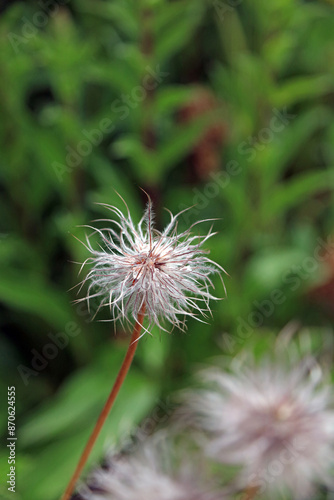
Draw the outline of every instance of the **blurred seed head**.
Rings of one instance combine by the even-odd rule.
[[[199,319],[198,315],[206,316],[206,312],[210,312],[209,299],[217,299],[208,291],[213,285],[209,275],[225,270],[206,256],[208,252],[201,247],[214,233],[210,231],[206,236],[192,235],[192,230],[196,223],[185,231],[178,234],[177,230],[179,214],[175,216],[170,213],[171,220],[162,233],[153,227],[154,216],[150,198],[147,207],[141,220],[138,225],[134,224],[128,209],[126,215],[114,206],[104,205],[118,220],[106,220],[116,226],[116,230],[110,227],[102,229],[92,228],[94,233],[98,233],[101,238],[100,249],[94,249],[87,235],[85,248],[92,254],[82,265],[81,270],[87,263],[93,266],[81,284],[80,288],[89,281],[87,296],[77,301],[87,300],[88,306],[93,299],[100,301],[96,313],[104,306],[109,307],[113,320],[136,319],[144,303],[150,324],[156,324],[162,329],[161,319],[169,321],[172,325],[183,327],[185,315]],[[183,320],[178,319],[181,314]]]
[[[86,486],[81,488],[80,492],[74,500],[223,500],[227,498],[221,491],[209,489],[208,485],[203,483],[203,474],[194,464],[194,456],[190,463],[188,459],[184,462],[172,463],[174,459],[168,446],[159,447],[155,441],[143,445],[139,453],[131,455],[115,455],[109,458],[104,467],[95,471],[90,477]]]
[[[211,386],[201,391],[187,394],[186,412],[190,412],[197,427],[205,431],[208,437],[205,447],[207,454],[222,463],[236,464],[242,466],[238,484],[244,488],[255,486],[262,492],[268,489],[272,493],[280,490],[293,492],[295,498],[306,498],[312,493],[314,484],[318,482],[334,487],[333,475],[334,465],[334,410],[330,384],[326,384],[319,375],[319,369],[315,370],[310,369],[310,364],[305,361],[289,371],[284,364],[268,362],[254,368],[244,368],[230,375],[218,369],[209,370],[203,373],[204,381]]]

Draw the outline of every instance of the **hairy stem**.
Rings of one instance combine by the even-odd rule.
[[[101,412],[80,459],[61,500],[69,500],[72,494],[76,484],[84,467],[103,426],[124,381],[131,365],[137,346],[142,327],[145,311],[145,305],[144,303],[138,315],[138,317],[132,335],[127,352],[109,396]]]

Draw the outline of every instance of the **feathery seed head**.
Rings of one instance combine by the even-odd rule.
[[[181,462],[176,473],[170,462],[171,457],[169,454],[170,450],[164,450],[164,456],[161,455],[161,450],[151,443],[145,443],[140,452],[133,455],[117,455],[110,458],[103,469],[98,469],[92,473],[86,486],[81,488],[78,500],[206,500],[225,500],[225,494],[217,490],[209,490],[207,484],[202,484],[200,471],[194,472],[193,468],[185,467]]]
[[[191,231],[195,224],[182,233],[177,233],[177,221],[179,214],[175,216],[171,214],[170,222],[161,233],[153,227],[153,215],[151,199],[138,225],[134,224],[128,209],[126,215],[115,206],[103,205],[119,219],[107,221],[116,226],[116,230],[112,228],[92,229],[100,235],[102,241],[99,250],[93,248],[88,236],[86,236],[87,248],[92,255],[84,263],[81,268],[86,264],[92,264],[91,269],[80,285],[89,282],[87,297],[78,301],[87,300],[88,304],[94,297],[100,301],[97,311],[104,306],[109,306],[113,317],[111,320],[136,318],[144,303],[150,324],[156,323],[162,330],[161,317],[181,328],[183,324],[178,315],[197,317],[196,311],[205,317],[205,312],[210,311],[209,299],[216,299],[209,290],[213,285],[209,275],[225,270],[206,256],[208,252],[202,249],[202,245],[215,233],[210,232],[205,236],[192,235]]]
[[[289,489],[298,498],[306,498],[312,491],[312,483],[320,481],[334,488],[334,482],[331,475],[334,465],[334,408],[329,386],[312,376],[315,372],[307,373],[306,365],[302,364],[289,372],[284,366],[277,364],[271,366],[267,364],[254,369],[232,374],[228,374],[218,370],[208,370],[204,379],[214,383],[214,388],[188,394],[187,408],[193,415],[196,425],[208,432],[207,453],[220,462],[241,465],[242,469],[240,480],[243,487],[255,485],[263,492],[268,488],[272,492],[279,489]]]

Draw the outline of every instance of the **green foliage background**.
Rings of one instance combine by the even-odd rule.
[[[55,500],[64,488],[119,368],[129,337],[118,324],[115,333],[110,323],[91,321],[86,309],[75,305],[78,266],[88,255],[73,235],[82,240],[86,231],[80,226],[107,214],[95,201],[123,206],[114,189],[125,198],[135,219],[139,220],[146,200],[139,187],[149,192],[155,202],[157,227],[162,227],[169,216],[161,207],[177,212],[188,206],[197,205],[180,220],[181,229],[199,219],[218,218],[214,225],[218,233],[208,244],[212,257],[228,271],[226,300],[213,304],[213,317],[207,326],[189,319],[187,334],[175,331],[170,335],[156,331],[142,340],[132,370],[89,464],[101,458],[106,447],[133,432],[146,417],[171,411],[170,394],[190,383],[192,370],[219,354],[231,359],[242,349],[272,350],[277,333],[291,321],[299,322],[302,343],[308,338],[316,353],[325,352],[332,363],[333,268],[316,249],[333,235],[334,137],[334,10],[333,1],[261,0],[228,1],[168,0],[77,0],[68,2],[12,2],[3,10],[0,22],[1,165],[0,176],[1,199],[0,280],[1,320],[1,431],[6,439],[7,427],[6,386],[17,385],[17,500]],[[22,378],[17,367],[31,367],[32,357],[51,342],[49,335],[63,332],[70,342],[40,371]],[[8,471],[7,450],[2,446],[0,457],[0,494],[11,499],[3,480]],[[149,73],[157,73],[155,89],[145,89],[144,80]],[[198,150],[215,161],[197,166]],[[217,278],[216,293],[223,297],[224,289]],[[187,121],[185,111],[201,106]]]

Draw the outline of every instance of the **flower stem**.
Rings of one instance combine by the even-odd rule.
[[[256,496],[259,490],[259,487],[255,486],[249,486],[245,489],[244,493],[243,500],[253,500]]]
[[[60,500],[69,500],[72,494],[76,484],[84,467],[101,430],[112,407],[120,389],[125,379],[131,365],[137,346],[142,327],[145,311],[145,305],[144,303],[138,315],[138,317],[132,335],[127,352],[109,396],[101,412],[84,450],[81,456],[64,494]]]

